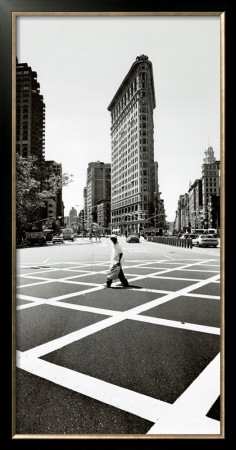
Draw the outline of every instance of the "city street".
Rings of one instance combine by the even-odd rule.
[[[221,320],[220,283],[220,248],[185,248],[151,242],[141,239],[140,243],[127,243],[124,237],[118,238],[124,250],[123,270],[131,286],[125,288],[116,280],[108,290],[105,283],[110,261],[111,241],[103,237],[100,241],[78,238],[73,242],[37,247],[17,249],[16,256],[16,435],[78,435],[113,435],[158,436],[174,435],[221,436],[223,422],[220,412],[220,375],[222,368],[220,353],[221,348],[220,325]]]

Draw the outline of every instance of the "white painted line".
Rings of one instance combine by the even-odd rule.
[[[220,328],[208,326],[200,325],[192,323],[188,323],[177,321],[164,319],[141,315],[137,315],[129,314],[131,315],[126,318],[133,320],[164,326],[176,328],[185,330],[194,331],[211,334],[218,335],[220,335]]]
[[[30,296],[21,294],[17,294],[16,297],[16,299],[29,300],[27,301],[34,302],[40,304],[45,302],[46,300],[46,299]]]
[[[39,272],[38,268],[36,271],[25,274],[21,274],[17,273],[17,277],[21,278],[28,277],[34,277],[35,274],[36,276],[40,273],[40,274],[45,273],[57,271],[59,269],[51,268],[47,268],[49,269],[40,270],[40,272]],[[32,268],[31,266],[30,268]]]
[[[201,281],[201,279],[193,278],[194,279],[190,278],[185,278],[173,277],[163,276],[163,277],[156,275],[152,275],[152,274],[148,276],[149,278],[165,280],[171,279],[169,280],[184,281],[195,281],[193,282]]]
[[[31,296],[29,296],[21,294],[17,294],[17,296],[16,298],[28,300],[35,302],[45,303],[46,305],[49,301],[62,300],[67,299],[73,297],[82,295],[99,290],[104,289],[104,286],[100,285],[94,288],[94,287],[80,291],[74,292],[75,293],[70,293],[56,297],[55,297],[48,299],[46,298],[44,299]],[[29,304],[28,307],[33,306]],[[27,305],[24,305],[24,307],[27,307]]]
[[[95,285],[97,286],[93,287],[83,290],[72,293],[67,294],[55,297],[50,298],[50,300],[62,300],[73,297],[86,294],[92,292],[99,290],[104,289],[104,285]],[[89,284],[83,283],[80,284],[89,286]]]
[[[205,294],[189,293],[185,293],[184,296],[195,297],[210,299],[220,300],[222,298],[219,296],[209,295]]]
[[[96,323],[75,331],[66,335],[46,343],[33,348],[23,353],[35,357],[40,357],[48,353],[50,353],[83,338],[91,335],[99,331],[109,327],[122,321],[123,317],[122,311],[121,313],[116,315],[117,316],[107,318]]]
[[[44,264],[51,258],[47,258],[43,261],[43,265]]]
[[[24,353],[17,352],[16,365],[20,368],[32,374],[57,384],[58,385],[112,406],[140,417],[149,421],[154,422],[166,412],[172,406],[165,402],[156,399],[101,380],[51,363],[46,361],[40,360],[30,357]]]
[[[24,300],[28,301],[26,302],[28,303],[16,306],[16,309],[17,311],[20,310],[31,308],[36,306],[45,304],[46,303],[44,299],[38,299],[33,297],[27,296],[23,296],[17,295],[17,297],[15,297]],[[26,297],[28,298],[25,298]]]
[[[164,255],[165,257],[173,260],[176,259],[167,255]]]
[[[15,288],[20,289],[28,287],[43,285],[53,283],[53,281],[56,281],[51,279],[50,280],[43,278],[40,279],[43,280],[38,282],[25,284],[21,285],[19,285]],[[30,277],[27,279],[35,279],[34,277]],[[41,278],[36,278],[39,279]]]
[[[167,412],[163,414],[153,427],[151,428],[147,434],[162,434],[164,429],[167,434],[186,434],[190,435],[197,434],[220,434],[220,422],[212,419],[208,420],[206,415],[220,394],[220,355],[219,353],[177,400]]]
[[[34,355],[38,357],[55,350],[61,347],[69,344],[77,340],[97,332],[120,322],[131,316],[135,316],[135,314],[139,314],[152,308],[159,305],[171,300],[182,295],[189,292],[193,287],[193,286],[189,286],[178,291],[170,293],[165,296],[161,298],[156,299],[133,308],[123,312],[116,314],[116,316],[105,319],[99,322],[67,335],[47,343],[34,348],[28,351],[27,353]],[[194,288],[207,284],[207,280],[204,280],[194,285]],[[59,296],[49,300],[53,301],[61,299],[63,300],[66,296]],[[78,295],[76,292],[74,295]]]
[[[100,287],[101,285],[100,283],[96,283],[81,281],[77,281],[73,279],[74,280],[69,280],[66,278],[60,278],[62,279],[58,279],[54,281],[57,282],[64,284],[76,285],[83,286],[83,285],[88,286],[95,286]],[[105,283],[105,280],[104,281]]]
[[[165,296],[160,298],[138,306],[129,311],[134,313],[135,314],[139,314],[161,304],[178,297],[182,295],[185,295],[190,292],[207,284],[217,277],[217,274],[209,279],[205,280],[203,280],[194,284],[181,289],[177,291],[174,291],[170,293]]]
[[[121,311],[117,310],[110,310],[102,308],[97,307],[93,307],[84,305],[80,305],[58,301],[48,301],[47,303],[45,302],[47,305],[59,307],[69,309],[80,311],[88,312],[98,314],[110,316],[116,316],[116,315],[121,313]]]
[[[180,268],[176,270],[191,272],[202,272],[206,273],[210,272],[211,273],[215,273],[219,274],[219,270],[214,270],[198,269],[183,269]]]

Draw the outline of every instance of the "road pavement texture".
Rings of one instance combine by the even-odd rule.
[[[139,258],[135,250],[137,244],[129,244],[123,269],[131,287],[124,288],[118,279],[109,290],[104,284],[110,261],[53,262],[45,264],[21,264],[17,269],[16,324],[16,435],[23,435],[135,435],[220,435],[220,419],[220,267],[219,257],[212,248],[207,257],[199,251],[193,257],[192,250],[178,249],[177,257],[157,259]]]

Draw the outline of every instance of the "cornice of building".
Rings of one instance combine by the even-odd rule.
[[[125,77],[113,98],[108,107],[108,111],[111,111],[117,99],[125,87],[128,83],[128,81],[131,76],[131,74],[135,71],[137,67],[145,62],[146,63],[150,66],[151,76],[152,95],[153,97],[153,108],[155,108],[156,107],[155,94],[153,75],[152,63],[151,62],[146,55],[142,55],[137,57],[135,62],[132,65],[129,71]]]

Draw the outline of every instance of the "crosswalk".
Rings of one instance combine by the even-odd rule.
[[[202,312],[198,307],[204,299],[209,308],[219,310],[220,296],[220,267],[217,257],[193,258],[178,259],[167,257],[159,260],[147,259],[130,259],[125,262],[123,268],[131,286],[128,290],[120,289],[120,281],[113,283],[113,289],[105,289],[105,277],[109,265],[103,261],[76,263],[70,261],[53,263],[46,261],[42,264],[25,264],[17,268],[16,310],[24,325],[35,316],[25,317],[26,313],[46,306],[53,318],[54,311],[60,315],[65,312],[93,318],[92,322],[87,319],[87,324],[72,330],[64,335],[59,334],[48,341],[43,334],[43,324],[39,322],[35,327],[35,332],[40,334],[37,345],[24,349],[25,330],[19,326],[16,353],[16,364],[18,368],[44,380],[48,380],[60,386],[141,418],[151,423],[146,431],[146,435],[194,435],[221,436],[221,421],[206,415],[221,393],[220,381],[222,368],[220,356],[220,319],[209,319],[207,323],[202,322]],[[148,336],[151,330],[162,330],[166,333],[187,333],[186,337],[203,340],[205,335],[214,350],[210,361],[181,394],[172,402],[158,398],[158,394],[150,395],[144,390],[139,392],[127,386],[113,382],[107,374],[104,378],[80,371],[50,359],[51,354],[66,355],[65,350],[75,345],[81,346],[91,339],[101,337],[101,343],[107,333],[115,332],[120,326],[124,327],[127,322],[136,327],[144,326]],[[183,312],[183,319],[179,320],[179,308],[169,314],[168,304],[179,305],[184,301],[194,306],[197,319],[188,321],[189,313]],[[129,253],[148,253],[148,250],[138,250],[131,248]],[[138,371],[139,359],[134,373],[137,380],[141,376]],[[163,358],[167,357],[168,348],[163,352]],[[86,368],[86,362],[82,360],[81,365]],[[158,378],[156,384],[164,382]],[[184,354],[182,364],[186,365]],[[124,247],[125,251],[129,252],[129,247]],[[164,311],[163,317],[158,311]],[[125,432],[121,426],[121,434]],[[146,385],[151,381],[147,378]],[[157,384],[154,390],[158,392]]]

